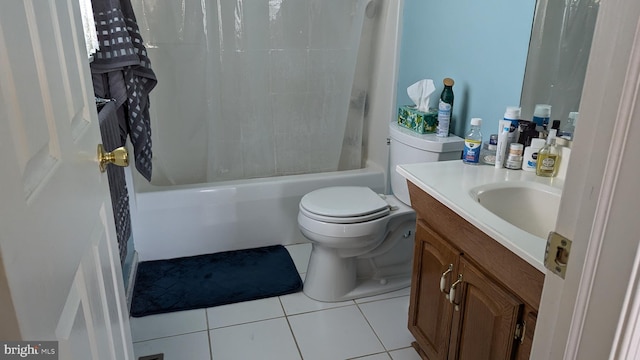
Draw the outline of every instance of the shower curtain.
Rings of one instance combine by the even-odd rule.
[[[145,44],[154,63],[154,69],[163,80],[152,94],[152,119],[154,151],[154,184],[182,184],[331,171],[361,167],[362,130],[367,94],[366,87],[355,85],[356,65],[363,57],[358,58],[366,6],[374,0],[184,0],[178,1],[136,0],[133,4]]]

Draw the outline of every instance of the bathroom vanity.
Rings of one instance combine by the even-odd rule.
[[[417,211],[417,219],[408,328],[416,339],[413,346],[424,359],[529,359],[544,279],[544,255],[546,240],[516,226],[518,219],[498,217],[499,209],[487,209],[478,200],[478,189],[491,188],[508,188],[518,195],[522,188],[551,193],[559,199],[562,183],[561,179],[543,179],[526,172],[482,166],[463,165],[461,160],[430,165],[424,164],[401,165],[397,171],[408,179],[412,207]],[[526,214],[531,214],[530,207],[516,204]],[[547,230],[553,230],[555,223],[539,225],[552,227]],[[558,211],[554,203],[548,211]],[[515,201],[505,197],[504,203]]]

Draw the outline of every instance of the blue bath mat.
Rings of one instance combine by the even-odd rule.
[[[143,262],[138,265],[131,306],[131,315],[135,317],[208,307],[264,298],[297,292],[302,289],[302,281],[288,252],[281,244],[266,247],[163,260],[159,260]]]

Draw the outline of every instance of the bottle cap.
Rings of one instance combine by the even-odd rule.
[[[519,120],[519,119],[521,115],[521,108],[516,106],[511,106],[507,107],[504,115],[504,119],[508,119]]]
[[[477,126],[481,125],[482,119],[480,118],[472,118],[471,121],[471,125],[473,126]]]
[[[570,112],[568,118],[571,121],[575,124],[576,123],[577,123],[578,118],[579,114],[578,112]]]
[[[531,144],[530,146],[535,149],[539,149],[543,147],[545,143],[545,140],[541,138],[535,138],[531,139]]]
[[[453,86],[454,84],[454,80],[450,78],[446,78],[443,80],[443,84],[446,86]]]
[[[550,117],[551,111],[551,105],[545,104],[536,104],[534,110],[534,116],[541,117]]]

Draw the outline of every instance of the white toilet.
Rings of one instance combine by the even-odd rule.
[[[410,204],[406,180],[395,171],[396,165],[402,164],[460,159],[465,140],[455,136],[440,138],[431,133],[422,135],[401,127],[394,122],[389,124],[390,136],[390,168],[391,187],[394,195],[380,195],[366,187],[331,187],[319,189],[306,194],[300,201],[298,217],[300,231],[313,244],[303,289],[304,293],[315,300],[331,302],[370,296],[400,289],[410,285],[415,223],[416,216]]]

